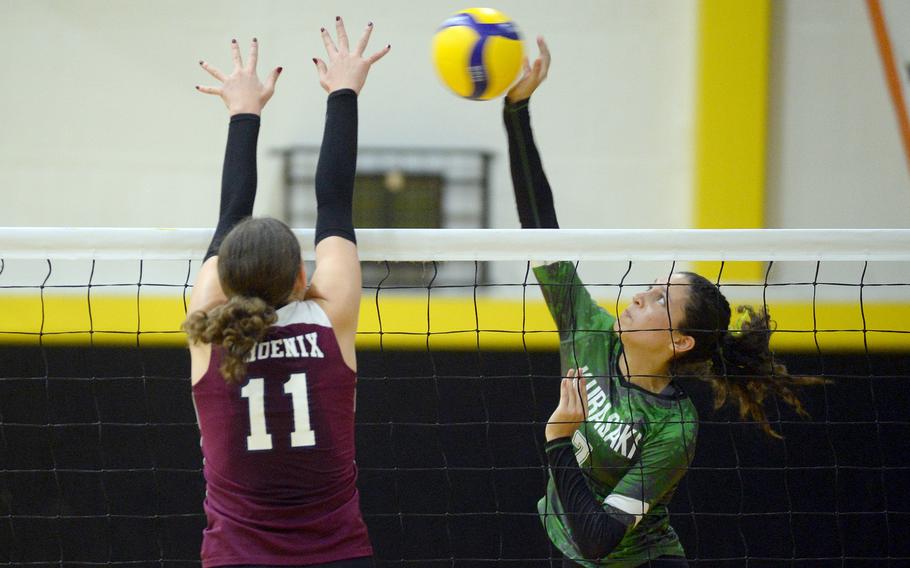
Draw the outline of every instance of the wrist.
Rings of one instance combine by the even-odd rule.
[[[233,119],[234,116],[248,114],[259,116],[261,116],[262,111],[262,107],[258,106],[246,105],[239,105],[234,107],[228,106],[229,114]]]
[[[258,123],[260,121],[260,117],[258,114],[250,113],[240,113],[236,114],[232,114],[230,117],[230,123],[233,123],[241,121],[254,121]]]
[[[525,96],[521,95],[511,95],[507,94],[505,98],[507,106],[528,106],[530,99],[530,95]]]
[[[328,97],[333,98],[341,96],[352,95],[356,97],[360,94],[354,88],[350,87],[340,87],[330,90]]]
[[[557,424],[555,425],[548,425],[545,429],[545,438],[548,443],[557,440],[565,438],[568,439],[574,434],[574,429],[571,431],[567,431],[563,424]]]
[[[521,99],[513,99],[507,96],[505,99],[505,110],[509,112],[515,113],[528,108],[530,101],[530,97],[526,97]]]
[[[561,447],[572,446],[572,438],[568,436],[564,436],[562,437],[558,437],[551,440],[547,440],[547,442],[544,448],[546,452],[557,449]]]

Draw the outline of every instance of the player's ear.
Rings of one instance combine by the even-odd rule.
[[[301,259],[300,267],[295,279],[293,291],[296,294],[305,291],[307,283],[307,279],[305,265]]]
[[[672,338],[672,348],[677,357],[693,349],[695,345],[695,341],[693,337],[678,331],[673,331]]]

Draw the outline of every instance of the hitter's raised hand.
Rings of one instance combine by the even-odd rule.
[[[530,97],[531,95],[546,78],[550,67],[551,57],[549,49],[542,36],[538,36],[537,43],[540,54],[531,65],[526,57],[523,63],[523,73],[521,79],[511,88],[507,94],[507,98],[508,102],[512,103],[524,100]]]

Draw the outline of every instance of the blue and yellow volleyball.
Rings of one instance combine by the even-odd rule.
[[[490,8],[469,8],[456,13],[443,22],[433,37],[432,58],[439,77],[446,86],[459,96],[476,100],[486,100],[499,96],[514,82],[522,68],[523,45],[516,26],[506,14]]]

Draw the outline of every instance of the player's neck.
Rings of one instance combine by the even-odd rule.
[[[671,381],[669,370],[669,362],[656,365],[647,357],[637,356],[626,351],[619,359],[619,368],[627,381],[643,389],[656,394],[662,392]]]

